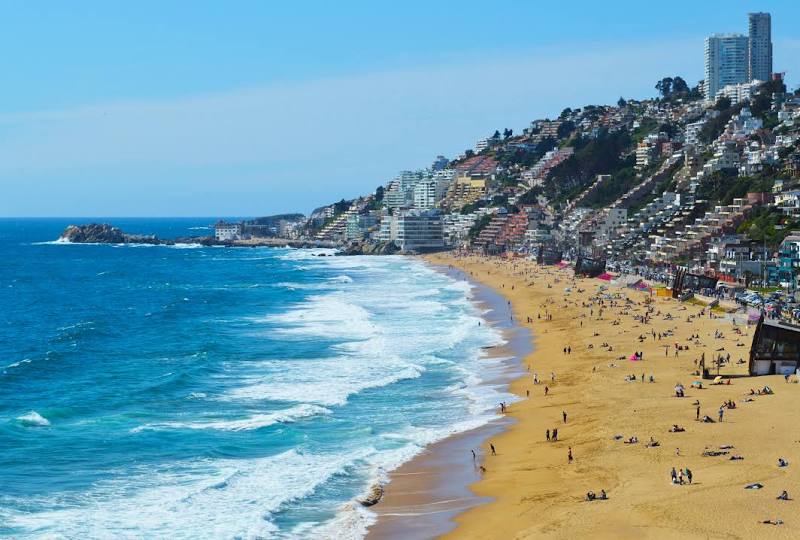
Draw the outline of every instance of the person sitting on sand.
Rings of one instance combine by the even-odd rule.
[[[607,495],[604,489],[601,489],[601,491],[599,497],[600,500],[607,500]]]
[[[685,430],[684,428],[676,424],[673,424],[669,431],[673,433],[684,432]]]
[[[790,500],[788,493],[786,490],[783,490],[779,496],[775,498],[778,500],[782,500],[786,501]]]
[[[778,467],[783,468],[788,466],[788,461],[787,461],[783,458],[778,458]]]
[[[594,501],[596,498],[596,496],[594,492],[593,491],[589,491],[586,495],[586,500],[589,501]]]

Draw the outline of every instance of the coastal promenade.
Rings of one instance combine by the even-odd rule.
[[[799,384],[787,384],[782,376],[732,378],[730,385],[711,385],[708,379],[696,388],[695,362],[704,354],[708,365],[714,355],[730,355],[732,364],[743,373],[747,370],[735,361],[747,358],[753,330],[699,307],[612,285],[599,279],[573,279],[572,270],[538,266],[530,261],[437,255],[426,257],[430,263],[455,266],[510,299],[517,321],[532,330],[536,350],[524,359],[529,373],[512,384],[512,390],[525,399],[510,406],[508,414],[517,421],[501,434],[491,436],[483,449],[485,473],[472,487],[476,495],[492,500],[456,516],[457,527],[445,538],[796,538],[800,533],[796,502],[775,499],[784,490],[800,498],[800,447],[796,426],[800,417]],[[692,483],[672,484],[671,468],[692,470]],[[586,501],[586,493],[608,493],[608,500]],[[772,395],[749,395],[767,386],[775,391]],[[675,397],[675,386],[680,383],[685,387],[685,397]],[[558,428],[558,441],[547,441],[547,432]],[[463,467],[472,467],[472,457],[465,451]],[[736,406],[722,408],[723,421],[719,423],[720,407],[729,400]],[[635,352],[642,352],[642,361],[629,360]],[[698,414],[714,420],[708,423],[696,420]],[[779,457],[788,461],[788,467],[778,467]],[[762,489],[744,489],[750,484],[761,484]],[[671,432],[673,424],[685,431]]]

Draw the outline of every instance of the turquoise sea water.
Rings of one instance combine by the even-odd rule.
[[[497,403],[510,398],[500,388],[480,383],[495,378],[502,367],[498,361],[481,359],[482,347],[499,344],[502,336],[487,325],[478,325],[481,314],[469,300],[469,285],[447,277],[412,259],[397,257],[321,257],[314,250],[204,248],[197,245],[159,246],[62,245],[51,243],[71,220],[0,220],[0,538],[360,538],[374,517],[353,500],[429,443],[494,419]],[[206,219],[114,220],[127,232],[156,234],[162,237],[208,233]]]

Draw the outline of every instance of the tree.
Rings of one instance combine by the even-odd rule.
[[[750,108],[753,116],[759,117],[763,117],[764,114],[770,111],[772,103],[771,95],[763,92],[756,95],[751,99]]]
[[[535,186],[516,199],[518,205],[532,204],[536,204],[538,200],[538,196],[543,194],[543,188],[539,186]]]
[[[470,158],[474,156],[475,154],[474,150],[470,149],[466,149],[464,153],[465,157]]]
[[[671,138],[680,130],[675,125],[669,122],[666,122],[661,124],[658,128],[658,132],[662,132],[667,134]]]
[[[508,128],[505,128],[503,134],[504,138],[506,139],[510,138],[513,134],[513,130]]]
[[[559,116],[560,119],[563,119],[570,115],[572,113],[572,109],[570,107],[566,107],[568,108],[563,109]]]
[[[665,77],[656,83],[655,87],[664,98],[668,97],[672,94],[673,77]]]
[[[627,106],[627,101],[622,97],[620,97],[617,103],[617,106],[621,108]]]
[[[384,197],[385,188],[382,186],[378,186],[375,191],[375,201],[378,202],[382,201]]]
[[[732,104],[731,99],[727,97],[723,96],[718,99],[715,104],[714,108],[718,111],[724,111],[730,108]]]
[[[686,94],[690,91],[688,86],[684,79],[680,76],[676,76],[672,81],[672,92],[676,94]]]
[[[562,122],[559,126],[557,130],[557,137],[563,139],[570,135],[575,128],[575,124],[570,120]]]
[[[492,136],[491,138],[494,139],[500,139],[500,134],[499,130],[496,130]]]

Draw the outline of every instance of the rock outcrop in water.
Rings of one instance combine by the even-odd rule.
[[[393,242],[355,242],[350,244],[337,254],[340,255],[389,255],[398,253],[400,250],[398,246]]]
[[[93,223],[84,225],[69,225],[60,236],[59,241],[74,243],[100,243],[117,244],[130,243],[153,244],[163,244],[168,242],[161,240],[154,236],[144,235],[133,235],[125,233],[120,229],[107,224],[101,224]]]

